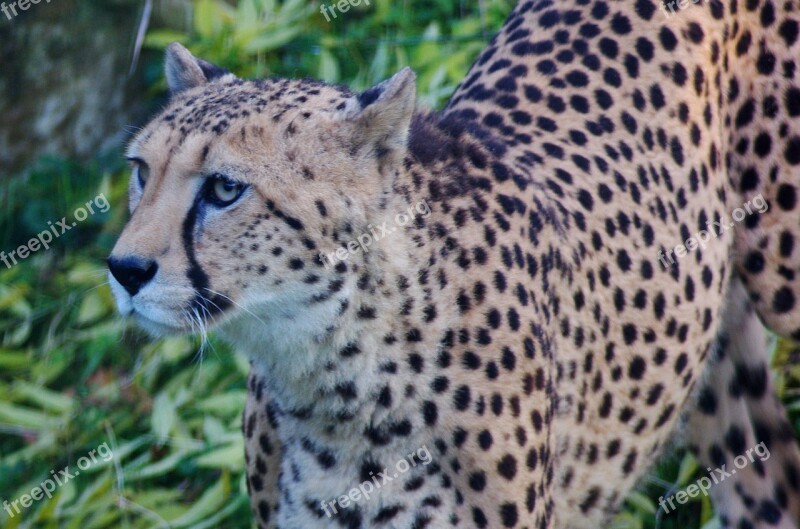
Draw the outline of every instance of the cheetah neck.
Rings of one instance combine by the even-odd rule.
[[[412,180],[430,176],[419,162],[409,161],[396,176],[394,195],[387,202],[384,216],[373,223],[373,233],[381,233],[380,225],[394,231],[375,243],[368,253],[361,253],[347,261],[350,272],[342,289],[329,299],[311,306],[293,307],[278,299],[253,311],[258,318],[246,317],[222,330],[227,339],[250,359],[271,398],[273,414],[279,425],[279,434],[285,444],[308,438],[341,443],[342,450],[358,450],[365,433],[379,446],[391,435],[387,432],[405,429],[409,415],[419,416],[417,400],[431,389],[398,382],[404,373],[418,374],[424,364],[434,364],[442,336],[456,318],[453,307],[442,304],[433,292],[441,289],[429,269],[430,264],[440,258],[443,246],[431,243],[428,232],[438,213],[433,211],[423,218],[417,205],[428,202]],[[410,434],[403,439],[413,449],[428,441]],[[398,214],[408,214],[410,208],[418,217],[401,225],[396,218]]]

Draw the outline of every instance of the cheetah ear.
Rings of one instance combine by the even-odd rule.
[[[184,91],[204,84],[218,78],[230,75],[228,71],[201,59],[195,58],[187,49],[177,42],[174,42],[167,47],[165,59],[165,72],[170,93],[174,95]]]
[[[359,147],[366,146],[372,147],[380,157],[389,155],[402,157],[407,146],[408,136],[416,101],[416,76],[410,68],[406,67],[389,79],[374,86],[348,100],[343,111],[346,120],[354,124],[355,128],[354,140]]]

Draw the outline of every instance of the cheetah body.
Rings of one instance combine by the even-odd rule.
[[[788,240],[799,223],[788,198],[800,126],[790,94],[796,84],[788,63],[797,53],[797,5],[752,0],[746,6],[707,1],[669,18],[650,2],[521,2],[440,115],[415,110],[414,76],[407,70],[361,94],[311,81],[242,81],[173,47],[168,54],[168,78],[175,94],[168,108],[135,138],[129,155],[150,170],[146,182],[131,181],[132,217],[113,254],[158,260],[158,273],[133,295],[114,284],[121,311],[136,314],[154,333],[191,330],[182,310],[200,310],[253,364],[244,422],[250,490],[255,518],[262,527],[305,528],[511,527],[570,528],[602,526],[672,437],[682,413],[690,414],[688,438],[702,461],[718,463],[755,444],[752,409],[773,418],[769,428],[785,427],[782,409],[758,404],[771,395],[760,344],[724,356],[722,341],[756,315],[784,335],[800,329],[787,270],[799,268]],[[759,500],[748,502],[739,489],[718,497],[725,520],[792,527],[796,500],[783,471],[796,463],[796,449],[787,447],[778,463],[737,482]],[[722,373],[748,354],[756,377],[739,376],[743,407],[718,419],[721,432],[702,431],[716,407],[693,408],[692,389],[702,379],[706,397],[722,400],[730,380],[703,374],[712,357]],[[761,194],[772,207],[719,234],[705,246],[663,265],[660,255]],[[246,185],[240,199],[221,208],[206,199],[216,174]],[[328,516],[325,505],[367,482],[376,490]],[[765,119],[772,96],[780,124]],[[372,236],[368,249],[351,250],[365,233]],[[423,448],[432,456],[427,464],[413,458]],[[748,441],[727,442],[732,427]],[[324,258],[351,247],[338,262]],[[763,54],[772,54],[773,69],[765,67]],[[398,472],[401,459],[415,464]]]

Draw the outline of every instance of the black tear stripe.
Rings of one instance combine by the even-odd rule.
[[[195,297],[190,301],[190,306],[200,308],[204,315],[214,316],[222,313],[232,304],[228,298],[210,292],[206,290],[210,285],[208,276],[197,261],[194,251],[194,231],[202,198],[202,190],[196,198],[183,223],[182,236],[184,248],[189,265],[186,275],[195,290]]]

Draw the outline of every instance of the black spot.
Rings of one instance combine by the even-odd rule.
[[[746,449],[746,440],[743,431],[737,425],[732,425],[729,429],[725,436],[726,445],[733,454],[743,454]]]
[[[667,27],[663,26],[660,32],[659,37],[662,47],[667,51],[673,51],[677,45],[678,41],[674,33]]]
[[[748,254],[745,260],[744,265],[745,269],[749,272],[755,274],[760,273],[765,267],[766,262],[764,257],[761,253],[757,251],[753,251]]]
[[[654,56],[654,47],[652,43],[647,38],[643,37],[639,37],[636,42],[636,50],[640,58],[646,62],[649,62]]]
[[[423,416],[425,423],[430,426],[436,424],[438,417],[438,409],[435,403],[431,401],[425,401],[422,408]]]
[[[628,372],[628,376],[632,379],[637,380],[641,379],[646,369],[646,363],[644,359],[640,356],[636,355],[630,362]]]
[[[373,519],[373,523],[378,524],[384,524],[392,519],[398,514],[406,509],[401,505],[393,505],[391,506],[382,508],[378,513]]]
[[[752,122],[754,116],[756,107],[754,99],[748,99],[740,108],[736,116],[735,120],[735,124],[737,128],[741,128],[748,125]]]
[[[479,492],[483,490],[486,486],[486,482],[487,482],[485,473],[483,471],[475,472],[469,476],[469,486],[474,490]]]
[[[578,199],[582,206],[588,211],[592,211],[593,207],[593,199],[591,193],[581,188],[578,193]]]
[[[477,439],[478,443],[482,450],[486,451],[490,449],[493,443],[493,438],[491,434],[488,430],[484,430],[478,435]]]
[[[785,101],[786,107],[788,112],[791,117],[795,117],[800,115],[800,90],[796,87],[792,87],[787,90],[785,96]]]
[[[580,503],[579,507],[582,513],[586,514],[589,511],[594,507],[600,497],[601,492],[599,487],[595,486],[590,489],[583,502]]]
[[[763,132],[758,135],[754,141],[753,148],[755,154],[762,158],[768,156],[771,151],[772,144],[772,140],[770,134],[765,132]],[[800,95],[797,96],[800,98]]]
[[[481,509],[477,507],[472,507],[473,520],[475,524],[479,529],[485,529],[488,525],[488,521],[485,515]]]
[[[716,396],[711,388],[705,385],[700,392],[698,399],[698,407],[704,414],[713,416],[716,412],[717,408],[717,400]]]
[[[260,519],[266,524],[270,521],[270,517],[271,511],[270,506],[263,500],[258,501],[258,511]]]
[[[796,41],[800,32],[800,25],[798,21],[788,17],[781,25],[779,29],[779,33],[786,43],[787,47],[791,47]]]
[[[506,503],[501,505],[499,510],[502,522],[504,527],[515,527],[519,519],[518,512],[516,504],[512,503]]]
[[[694,22],[691,22],[686,30],[686,34],[693,43],[698,44],[702,42],[704,38],[704,33],[702,27],[698,24]]]
[[[348,382],[339,384],[334,388],[336,393],[342,397],[345,401],[350,400],[357,398],[357,390],[354,382]]]
[[[781,234],[779,247],[781,256],[784,257],[790,257],[793,251],[794,243],[794,237],[790,231],[786,231]]]
[[[772,309],[779,314],[784,314],[792,311],[795,305],[795,297],[793,291],[788,287],[783,287],[776,291],[773,298]]]
[[[469,386],[465,385],[462,385],[458,387],[453,396],[453,403],[456,409],[462,411],[467,409],[470,403],[471,399],[471,394]]]
[[[770,500],[763,500],[760,505],[758,511],[758,517],[771,525],[777,525],[780,521],[782,516],[780,510],[776,504]]]
[[[584,73],[578,70],[575,70],[568,73],[565,77],[566,81],[570,84],[575,87],[584,87],[589,84],[589,80],[588,76]]]
[[[498,462],[497,467],[498,472],[501,476],[510,481],[513,480],[516,475],[517,471],[517,461],[511,454],[507,454]]]
[[[741,177],[740,184],[740,191],[745,192],[754,190],[758,187],[759,181],[759,176],[755,168],[750,167],[744,170]]]
[[[785,211],[792,211],[797,203],[797,191],[793,185],[789,184],[782,184],[778,189],[778,193],[776,199],[780,208]]]
[[[390,407],[392,403],[392,395],[390,387],[387,385],[382,388],[377,401],[379,405],[386,408]]]
[[[800,136],[793,136],[787,143],[784,155],[787,162],[792,165],[796,165],[800,164]]]

